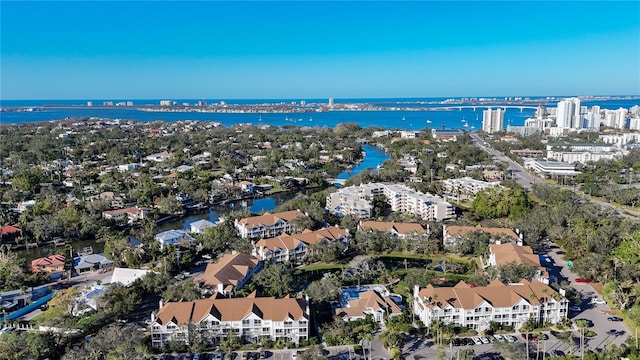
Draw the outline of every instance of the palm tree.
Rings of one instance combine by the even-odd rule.
[[[585,330],[589,325],[588,321],[583,319],[582,319],[575,321],[575,324],[578,328],[580,335],[580,343],[581,349],[582,359],[584,359],[584,338]]]

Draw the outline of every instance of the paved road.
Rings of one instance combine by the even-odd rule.
[[[493,156],[495,160],[501,161],[507,164],[507,169],[512,171],[512,178],[525,189],[530,189],[533,184],[541,184],[545,182],[538,177],[530,173],[526,170],[518,163],[502,153],[494,149],[476,134],[470,134],[473,142],[476,146]],[[588,200],[598,204],[602,207],[616,211],[620,215],[627,218],[632,219],[640,218],[640,213],[632,210],[623,210],[616,207],[609,203],[592,198],[586,198],[584,193],[580,192],[577,187],[563,186],[563,188],[573,191],[576,194]]]

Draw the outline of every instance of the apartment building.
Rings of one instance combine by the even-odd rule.
[[[474,226],[457,226],[455,225],[449,226],[444,225],[443,228],[443,243],[445,247],[455,246],[460,239],[474,232],[481,232],[489,235],[491,243],[502,243],[501,239],[507,239],[510,241],[514,241],[517,243],[522,243],[522,235],[516,228],[516,231],[508,228],[484,227],[480,225]]]
[[[194,342],[194,338],[201,336],[213,345],[218,345],[230,336],[239,337],[245,341],[255,343],[263,339],[288,341],[298,344],[309,337],[309,326],[310,314],[307,300],[302,298],[293,298],[287,297],[279,299],[272,297],[255,297],[255,292],[246,298],[215,298],[203,299],[187,302],[160,302],[160,310],[151,314],[151,324],[150,324],[152,344],[153,348],[162,348],[170,341],[176,341],[183,342],[188,345]]]
[[[447,220],[455,216],[455,212],[453,206],[440,197],[434,195],[422,193],[414,190],[402,184],[391,184],[370,183],[357,186],[346,187],[328,195],[326,199],[326,207],[328,211],[339,216],[350,214],[356,215],[362,218],[370,217],[373,209],[373,200],[375,196],[382,195],[390,206],[392,211],[413,214],[419,216],[424,220],[433,220],[442,221]]]
[[[420,238],[428,235],[429,231],[424,229],[421,224],[415,223],[382,222],[380,221],[360,221],[358,228],[359,231],[379,231],[388,232],[401,239],[414,238]]]
[[[452,199],[456,201],[467,201],[475,199],[478,192],[492,187],[500,186],[498,183],[494,182],[493,183],[479,180],[476,180],[469,177],[463,177],[465,178],[449,179],[441,181],[443,187],[445,199]]]
[[[291,226],[290,222],[296,218],[306,216],[298,210],[286,211],[288,212],[272,213],[266,212],[262,215],[244,218],[235,221],[234,224],[240,235],[243,239],[254,239],[274,237],[284,233],[291,233]]]
[[[262,269],[262,262],[257,257],[243,253],[225,254],[215,263],[208,264],[204,272],[200,275],[194,278],[195,282],[199,283],[201,287],[212,293],[219,293],[224,295],[228,295],[242,288],[250,279],[253,275]]]
[[[557,323],[567,316],[569,301],[549,286],[537,280],[528,281],[524,279],[517,283],[507,285],[497,280],[484,287],[472,287],[462,281],[453,287],[434,287],[430,284],[426,287],[421,289],[416,285],[414,289],[414,313],[427,327],[438,321],[457,326],[463,326],[480,331],[488,329],[492,321],[502,325],[512,326],[517,329],[526,321],[531,318],[540,323]]]
[[[489,249],[489,255],[487,261],[487,266],[492,266],[497,267],[506,265],[510,263],[521,264],[529,266],[536,270],[534,278],[546,284],[549,284],[549,275],[545,267],[541,266],[539,256],[533,253],[531,247],[510,243],[498,244],[490,244]]]
[[[348,230],[335,227],[327,227],[313,231],[306,228],[302,233],[289,235],[285,234],[272,238],[262,239],[256,242],[252,250],[252,254],[262,260],[274,263],[291,262],[298,263],[308,256],[313,245],[336,243],[342,243],[346,249],[350,237]]]

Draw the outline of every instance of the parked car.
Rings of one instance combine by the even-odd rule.
[[[569,311],[578,312],[582,311],[581,307],[576,305],[574,305],[569,307]]]
[[[623,321],[623,319],[617,316],[611,316],[607,318],[608,321],[619,322]]]
[[[606,303],[605,301],[599,298],[592,298],[590,301],[591,304],[598,304],[605,305]]]
[[[505,339],[509,342],[516,342],[517,340],[517,338],[515,336],[511,335],[504,335]]]
[[[475,337],[471,339],[474,341],[475,345],[482,345],[482,342],[479,337]]]
[[[214,352],[212,358],[214,360],[223,360],[224,358],[225,353],[223,352]]]
[[[557,357],[563,356],[566,354],[563,351],[554,349],[550,351],[549,350],[549,355]]]
[[[494,335],[493,335],[495,339],[496,340],[501,341],[506,339],[501,335],[497,334],[496,334]]]
[[[590,283],[591,281],[590,279],[582,278],[577,278],[576,277],[575,282],[582,283]]]
[[[292,360],[296,360],[298,355],[297,350],[293,350],[291,353],[291,358]]]
[[[489,342],[488,338],[487,338],[483,336],[484,337],[480,337],[480,341],[484,344],[488,344]]]

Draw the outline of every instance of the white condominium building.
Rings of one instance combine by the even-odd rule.
[[[490,133],[498,132],[504,130],[504,110],[500,108],[494,109],[489,108],[483,111],[483,121],[482,125],[485,132]]]
[[[421,290],[417,285],[414,289],[414,313],[427,327],[438,321],[457,326],[463,326],[480,331],[488,329],[491,322],[518,328],[528,319],[535,319],[537,323],[557,323],[567,317],[568,305],[568,300],[547,285],[537,280],[528,281],[524,278],[521,282],[507,285],[497,280],[484,287],[471,287],[462,281],[453,287],[433,287],[431,284]]]
[[[496,182],[489,182],[473,179],[469,177],[460,178],[443,180],[442,182],[445,198],[457,200],[473,200],[479,191],[498,186],[501,186]]]
[[[351,214],[356,215],[362,218],[370,217],[373,209],[373,198],[377,195],[383,195],[391,207],[392,211],[408,213],[419,216],[425,220],[434,220],[441,221],[449,219],[455,216],[455,212],[452,205],[445,201],[441,197],[416,191],[402,184],[392,184],[370,183],[362,185],[343,188],[334,193],[327,195],[326,202],[326,207],[329,212],[338,215],[344,215]]]
[[[565,99],[558,102],[556,112],[556,126],[562,128],[574,128],[578,129],[583,127],[582,120],[580,112],[581,112],[580,99],[578,98],[568,98],[570,99]]]
[[[187,302],[169,302],[165,304],[160,301],[160,308],[157,314],[151,313],[151,331],[152,347],[157,348],[162,348],[170,341],[183,342],[188,345],[192,344],[195,339],[201,337],[213,345],[218,345],[223,341],[231,336],[238,337],[247,342],[254,343],[264,339],[275,341],[282,340],[298,344],[302,340],[307,340],[309,335],[309,313],[308,302],[302,298],[291,298],[287,297],[280,299],[269,297],[256,298],[255,292],[246,298],[213,298],[203,299]]]
[[[266,212],[262,215],[244,218],[235,221],[234,224],[239,233],[240,237],[244,239],[251,239],[273,237],[285,233],[291,233],[291,227],[290,223],[293,219],[306,216],[303,213],[297,210],[287,211],[288,212],[272,213]]]

